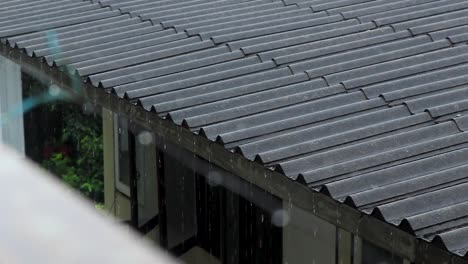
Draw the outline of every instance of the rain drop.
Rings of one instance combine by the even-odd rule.
[[[61,91],[59,87],[57,85],[53,84],[49,86],[48,92],[51,96],[56,97],[58,97],[60,95]]]
[[[219,173],[215,171],[212,170],[208,172],[207,180],[208,178],[208,184],[211,186],[217,186],[222,184],[222,175]]]
[[[83,113],[87,115],[88,115],[94,112],[94,107],[92,103],[87,102],[82,105]]]
[[[138,134],[138,142],[142,145],[150,145],[153,141],[153,136],[150,132],[146,131],[144,131]]]
[[[280,209],[273,212],[271,219],[272,224],[278,227],[283,227],[288,225],[289,224],[290,218],[289,214],[286,210],[282,209]]]

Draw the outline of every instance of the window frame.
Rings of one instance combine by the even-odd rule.
[[[126,221],[139,232],[145,235],[150,232],[155,228],[159,226],[159,203],[156,203],[157,210],[153,216],[141,223],[140,222],[140,206],[145,206],[146,204],[147,193],[141,185],[142,181],[141,175],[146,175],[147,171],[143,172],[139,171],[138,165],[137,148],[142,146],[140,159],[141,158],[145,159],[145,155],[146,155],[144,146],[138,144],[138,134],[146,130],[141,126],[129,120],[127,116],[114,112],[112,116],[113,122],[114,164],[114,170],[115,190],[126,196],[130,201],[130,220]],[[120,118],[124,118],[127,124],[127,130],[126,134],[128,137],[128,146],[129,158],[128,163],[129,167],[128,176],[128,185],[121,181],[120,155],[121,147],[120,143],[121,127]],[[156,179],[156,185],[159,180],[159,173],[157,164],[154,171]],[[155,137],[154,133],[148,131],[152,136],[154,141]],[[152,141],[151,146],[156,146],[155,142]],[[156,152],[156,159],[158,159],[158,153]],[[153,187],[157,190],[157,186]]]
[[[115,189],[117,190],[126,196],[130,198],[131,196],[130,184],[129,185],[126,184],[120,180],[120,164],[119,160],[120,150],[120,141],[119,143],[120,132],[119,119],[122,115],[117,113],[113,113],[114,133],[114,164],[115,178],[114,176],[115,184]],[[129,181],[131,184],[131,179],[129,179]],[[131,178],[130,175],[129,178]]]

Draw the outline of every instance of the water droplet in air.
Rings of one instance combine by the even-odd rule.
[[[208,184],[211,186],[217,186],[222,184],[222,176],[219,172],[211,170],[208,173],[207,180],[208,178]]]
[[[53,84],[49,86],[48,92],[51,96],[56,97],[60,96],[61,90],[57,85]]]
[[[153,136],[150,132],[146,131],[142,131],[144,132],[139,133],[138,138],[139,143],[143,145],[150,145],[153,141]]]
[[[94,112],[94,105],[91,103],[87,102],[82,105],[83,113],[86,115],[88,115]]]
[[[282,209],[280,209],[273,212],[271,219],[272,224],[278,227],[283,227],[289,224],[290,218],[289,214],[286,210]]]

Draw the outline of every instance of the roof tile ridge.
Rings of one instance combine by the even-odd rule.
[[[127,14],[131,16],[129,17],[135,17],[129,12],[124,12],[119,8],[118,7],[116,8],[111,4],[110,3],[104,4],[99,0],[100,1],[96,1],[102,8],[107,8],[107,7],[111,9],[109,10],[117,10],[122,14]],[[89,0],[87,1],[94,2],[96,2],[92,0]]]
[[[173,28],[171,27],[164,27],[163,24],[158,22],[156,23],[151,19],[145,19],[143,18],[139,15],[135,15],[130,12],[132,11],[121,11],[123,10],[119,7],[115,7],[111,4],[110,3],[106,4],[103,4],[101,0],[93,1],[95,0],[84,0],[85,2],[87,1],[91,3],[97,3],[99,4],[101,8],[110,8],[111,11],[116,10],[120,12],[122,16],[123,15],[129,15],[130,18],[138,17],[141,21],[141,22],[145,22],[148,21],[154,26],[159,25],[164,29]],[[178,33],[177,29],[174,28],[177,34]]]
[[[347,89],[345,85],[342,81],[337,84],[331,85],[327,83],[325,76],[320,77],[326,82],[329,87],[336,86],[336,85],[340,85],[345,91],[345,93],[349,94],[351,93],[360,92],[365,100],[367,101],[372,100],[377,98],[379,97],[373,97],[375,98],[370,97],[366,94],[362,88],[354,89]],[[382,101],[386,103],[386,102],[382,97]]]
[[[432,36],[430,33],[425,33],[425,35],[428,35],[432,42],[435,42],[436,41]],[[453,47],[453,44],[447,36],[446,40],[447,38],[449,42],[451,47]],[[414,35],[410,29],[407,30],[414,36],[417,36],[415,35]]]
[[[287,4],[289,3],[285,2],[285,0],[280,0],[280,3],[281,1],[284,5],[285,6],[296,6],[298,9],[299,7],[298,3],[293,3]]]
[[[466,125],[464,125],[465,121],[468,121],[468,116],[464,116],[460,115],[462,116],[457,116],[453,118],[449,119],[456,123],[457,127],[458,128],[463,132],[468,132]]]
[[[451,122],[461,133],[465,132],[456,121],[455,118],[446,119],[442,119],[434,117],[432,115],[428,109],[425,109],[423,112],[428,114],[431,118],[434,123],[439,124],[447,123]]]
[[[378,95],[378,97],[382,99],[389,108],[401,106],[404,106],[407,110],[410,115],[416,115],[420,113],[413,113],[410,108],[405,101],[399,102],[401,103],[393,104],[394,101],[390,100],[386,100],[384,95],[382,94]],[[435,122],[435,119],[429,114],[431,113],[427,113],[434,122]],[[362,90],[361,88],[360,90]]]

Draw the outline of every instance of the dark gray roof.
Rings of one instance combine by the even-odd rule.
[[[43,57],[50,66],[65,66],[98,87],[106,89],[186,128],[302,183],[391,223],[460,255],[467,255],[468,245],[468,25],[468,0],[458,0],[208,0],[109,0],[93,1],[11,0],[2,2],[0,9],[0,37],[3,43],[24,50],[31,56]],[[51,48],[50,35],[57,39],[58,47]]]

